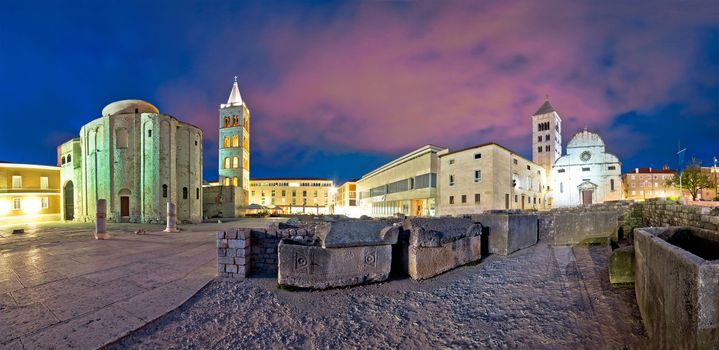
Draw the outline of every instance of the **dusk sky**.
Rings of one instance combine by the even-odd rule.
[[[112,101],[133,98],[148,100],[164,112],[204,129],[204,180],[217,179],[218,107],[226,101],[236,74],[242,96],[251,111],[251,177],[294,176],[320,176],[340,181],[359,176],[400,155],[427,144],[456,148],[493,141],[531,158],[531,116],[547,96],[562,118],[564,147],[578,129],[586,127],[601,134],[609,151],[620,158],[624,172],[638,166],[676,166],[677,141],[707,166],[719,152],[719,1],[425,1],[267,2],[173,1],[164,2],[96,1],[80,2],[4,1],[0,4],[0,113],[0,160],[28,163],[56,164],[56,146],[77,136],[82,125],[100,116],[101,109]]]

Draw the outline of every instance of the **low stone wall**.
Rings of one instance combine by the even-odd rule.
[[[488,252],[492,254],[498,254],[507,255],[519,250],[529,247],[537,243],[538,239],[538,222],[537,215],[533,214],[509,213],[490,213],[472,215],[472,220],[476,223],[481,224],[484,229],[488,231]]]
[[[250,272],[250,256],[251,236],[250,229],[233,229],[235,230],[221,231],[217,232],[216,236],[217,240],[218,268],[218,277],[241,279],[246,277]]]
[[[300,222],[291,224],[277,223],[270,223],[267,229],[251,229],[252,240],[251,255],[251,263],[253,274],[266,275],[276,274],[278,270],[278,246],[281,239],[286,238],[290,238],[298,240],[313,240],[318,226],[325,224],[316,222],[307,223]]]
[[[630,201],[611,201],[586,207],[562,208],[537,213],[538,217],[538,224],[539,240],[555,244],[573,244],[605,242],[609,239],[616,240],[627,237],[634,228],[643,226],[641,204]]]
[[[649,348],[686,349],[714,349],[719,348],[719,267],[719,234],[713,231],[684,227],[665,227],[661,228],[641,228],[635,231],[635,291],[643,322],[652,344]],[[697,213],[684,213],[692,216]],[[680,215],[687,220],[692,219]]]
[[[707,206],[683,205],[675,201],[669,201],[662,199],[652,199],[644,202],[642,210],[645,226],[689,226],[716,231],[719,227],[719,208],[715,208]]]

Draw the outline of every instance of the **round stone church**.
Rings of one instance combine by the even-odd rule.
[[[177,221],[199,223],[202,218],[202,131],[197,127],[160,112],[154,105],[142,100],[123,100],[111,103],[103,108],[100,117],[84,125],[80,130],[80,137],[72,139],[58,147],[58,162],[61,166],[62,202],[62,215],[65,220],[94,221],[97,199],[106,199],[108,220],[118,222],[164,223],[166,219],[166,207],[168,202],[176,203]]]

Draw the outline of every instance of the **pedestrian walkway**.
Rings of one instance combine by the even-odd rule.
[[[45,241],[39,245],[23,245],[21,237],[11,237],[19,243],[11,245],[1,245],[0,256],[0,349],[70,348],[81,349],[94,349],[107,344],[176,308],[192,296],[216,275],[215,231],[174,233],[150,232],[144,235],[135,235],[126,231],[110,232],[113,238],[103,241],[93,240],[91,231],[71,232],[64,240],[62,234],[55,232],[57,241]]]

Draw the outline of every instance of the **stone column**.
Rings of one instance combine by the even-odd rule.
[[[103,240],[109,238],[109,234],[106,232],[107,214],[107,204],[106,199],[98,199],[96,202],[95,238],[98,240]]]
[[[167,221],[166,228],[163,232],[178,232],[177,228],[176,227],[176,208],[174,203],[168,202],[167,205]]]

